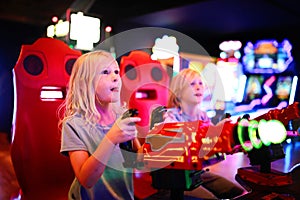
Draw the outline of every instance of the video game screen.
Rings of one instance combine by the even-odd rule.
[[[261,98],[263,94],[262,86],[264,81],[264,77],[260,75],[252,75],[254,76],[249,76],[247,80],[245,91],[244,101],[245,103],[249,103],[254,99]]]
[[[277,107],[280,103],[284,102],[288,104],[290,99],[292,88],[293,76],[277,76],[273,75],[269,76],[261,75],[251,75],[247,78],[244,96],[243,103],[251,104],[251,102],[255,101],[258,108],[265,107]]]

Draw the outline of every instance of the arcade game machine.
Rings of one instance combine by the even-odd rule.
[[[214,154],[223,153],[232,153],[235,147],[239,146],[241,150],[246,153],[250,161],[250,167],[240,168],[238,169],[236,178],[245,188],[249,189],[249,193],[234,199],[258,199],[266,197],[268,199],[294,199],[300,197],[298,189],[299,179],[294,179],[297,173],[282,173],[272,169],[270,164],[274,161],[284,158],[285,156],[281,143],[286,139],[286,130],[291,120],[299,119],[300,115],[298,102],[292,102],[295,94],[294,89],[297,79],[293,74],[292,62],[289,62],[290,48],[288,41],[283,41],[278,47],[277,64],[268,68],[273,71],[268,72],[267,67],[261,67],[263,61],[260,61],[260,70],[246,73],[244,77],[251,77],[259,74],[264,81],[261,86],[265,93],[261,92],[261,98],[256,97],[251,100],[258,98],[260,102],[255,110],[245,107],[239,107],[245,110],[234,110],[235,114],[239,117],[249,113],[247,118],[233,120],[224,124],[224,127],[208,124],[201,121],[176,123],[167,123],[156,126],[149,132],[143,145],[144,159],[145,166],[153,170],[151,174],[154,188],[171,190],[171,199],[183,199],[183,192],[187,190],[192,190],[202,184],[201,175],[204,171],[203,161]],[[288,77],[292,78],[288,87],[283,81]],[[282,65],[283,59],[287,65],[285,69]],[[284,95],[279,95],[286,93],[281,90],[289,91]],[[245,80],[248,84],[250,78]],[[272,84],[275,80],[275,86]]]
[[[67,200],[69,188],[74,178],[73,171],[69,159],[60,154],[60,131],[58,127],[58,123],[57,110],[65,98],[67,83],[69,79],[73,65],[77,58],[81,55],[80,51],[71,49],[63,42],[59,40],[50,38],[40,38],[32,44],[28,45],[22,45],[21,52],[14,68],[14,86],[15,94],[13,128],[11,147],[11,157],[16,176],[21,189],[20,198],[26,200],[51,200],[55,199],[60,200]]]
[[[168,94],[169,90],[168,89],[170,78],[166,70],[165,70],[160,62],[156,60],[152,60],[150,54],[145,51],[139,50],[133,50],[127,55],[121,57],[120,64],[120,74],[122,81],[121,98],[121,102],[126,103],[128,108],[137,109],[140,117],[141,117],[141,121],[136,124],[139,133],[137,134],[142,144],[146,135],[150,129],[150,117],[153,109],[154,109],[158,106],[165,106],[167,102]]]
[[[144,143],[146,136],[150,129],[150,117],[153,110],[160,106],[166,106],[169,91],[168,89],[170,78],[167,70],[165,70],[160,62],[156,60],[152,60],[150,54],[142,50],[133,50],[127,55],[122,56],[120,60],[120,74],[122,81],[121,98],[121,102],[126,104],[129,110],[128,114],[133,115],[138,115],[142,119],[136,125],[138,131],[137,140],[129,141],[125,144],[120,144],[125,162],[124,163],[124,167],[132,167],[135,171],[133,178],[134,178],[134,183],[135,199],[143,199],[157,192],[158,191],[151,186],[151,178],[148,172],[138,170],[136,159],[137,154],[134,146],[137,147]]]
[[[241,101],[236,103],[234,109],[225,111],[230,113],[234,118],[234,116],[238,117],[244,114],[249,114],[251,118],[261,115],[267,112],[271,109],[277,108],[280,109],[286,107],[294,102],[296,89],[298,81],[298,78],[295,74],[295,64],[291,52],[292,46],[288,40],[284,40],[280,43],[275,40],[261,40],[254,43],[248,42],[244,48],[244,55],[241,61],[243,68],[243,80],[245,81],[243,93]]]
[[[298,78],[295,74],[295,64],[291,52],[292,46],[288,40],[284,40],[280,43],[275,40],[261,40],[253,44],[249,41],[245,47],[242,62],[245,84],[244,94],[241,102],[236,104],[231,113],[231,119],[238,122],[238,127],[236,133],[237,139],[247,154],[250,161],[250,167],[242,168],[238,169],[236,178],[241,184],[245,184],[254,190],[243,198],[254,199],[264,197],[272,199],[276,197],[279,199],[294,199],[299,197],[299,193],[295,188],[299,181],[292,173],[284,173],[271,169],[271,162],[284,158],[285,156],[284,150],[282,145],[290,135],[288,133],[296,133],[291,136],[297,136],[297,128],[293,124],[294,121],[299,119],[299,103],[294,101]],[[279,192],[275,195],[274,191]],[[273,120],[278,120],[283,123]]]
[[[171,199],[184,199],[184,191],[192,190],[202,184],[201,174],[204,173],[203,161],[207,158],[217,153],[228,153],[232,154],[236,145],[241,147],[242,151],[246,153],[250,160],[250,167],[238,168],[236,177],[237,181],[246,188],[250,192],[234,198],[235,199],[285,199],[294,200],[300,198],[300,193],[299,188],[300,180],[297,174],[297,170],[294,170],[289,173],[282,173],[271,168],[271,162],[285,157],[281,144],[284,140],[286,136],[286,126],[290,120],[297,119],[300,117],[300,106],[298,101],[282,109],[273,109],[262,115],[253,119],[244,119],[235,123],[227,121],[221,126],[212,124],[202,121],[171,123],[163,123],[156,126],[149,132],[143,145],[144,161],[146,167],[151,169],[152,183],[154,188],[171,190]]]

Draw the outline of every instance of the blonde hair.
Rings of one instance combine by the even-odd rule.
[[[79,114],[84,117],[85,120],[93,124],[97,123],[101,118],[100,113],[97,111],[95,102],[96,92],[96,86],[98,79],[98,71],[103,68],[111,64],[111,62],[117,62],[110,53],[102,50],[98,50],[92,52],[86,53],[82,55],[78,58],[74,64],[68,85],[66,98],[62,105],[59,108],[58,115],[60,119],[59,126],[66,120],[76,114]],[[114,110],[118,113],[122,111],[117,109],[117,106],[113,106]],[[64,112],[62,115],[62,110]],[[115,104],[119,104],[119,102]]]
[[[198,72],[190,68],[186,68],[182,70],[172,79],[169,89],[169,98],[168,102],[167,107],[171,108],[174,107],[181,107],[181,99],[182,93],[185,88],[184,88],[189,81],[193,79],[197,76],[200,76],[201,78],[201,74]]]

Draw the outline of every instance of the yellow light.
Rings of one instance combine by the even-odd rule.
[[[55,26],[55,33],[57,37],[61,37],[66,36],[69,32],[69,23],[70,22],[66,21],[59,20],[59,21]]]
[[[47,27],[47,37],[49,37],[53,38],[55,35],[55,26],[53,25],[51,25]]]

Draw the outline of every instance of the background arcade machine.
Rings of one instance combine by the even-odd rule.
[[[216,59],[216,69],[218,74],[220,78],[221,83],[225,92],[224,92],[223,96],[219,95],[217,90],[216,93],[216,101],[215,105],[212,110],[209,111],[212,122],[216,124],[223,119],[225,114],[226,110],[232,110],[237,102],[240,102],[242,98],[241,90],[243,94],[244,89],[244,85],[242,67],[240,60],[241,55],[240,50],[242,43],[236,40],[232,40],[228,41],[223,41],[219,46],[220,51],[221,49],[220,57]]]
[[[286,136],[282,141],[275,144],[263,145],[257,145],[262,139],[256,134],[267,134],[269,138],[275,139],[277,130],[273,129],[277,124],[272,125],[273,121],[267,122],[285,113],[279,111],[294,105],[295,94],[298,78],[295,74],[294,62],[291,53],[292,46],[287,39],[279,43],[275,40],[261,40],[254,44],[248,42],[244,49],[244,55],[242,60],[243,74],[241,80],[245,80],[243,95],[240,102],[236,102],[235,107],[225,110],[230,114],[233,121],[238,120],[250,120],[251,123],[245,122],[249,128],[242,129],[246,132],[248,142],[252,140],[254,148],[246,150],[249,158],[251,167],[239,169],[237,177],[242,182],[246,182],[252,188],[254,192],[248,194],[246,198],[255,198],[255,195],[261,195],[274,190],[295,194],[294,185],[299,183],[299,180],[292,184],[292,177],[288,174],[281,173],[271,169],[271,162],[281,159],[285,157],[284,151],[281,142],[285,142]],[[295,133],[295,128],[290,125],[295,119],[285,121],[283,131],[285,135],[291,132]],[[257,129],[260,125],[262,119],[268,120],[264,124],[270,123],[267,130]],[[249,135],[254,135],[253,139]]]
[[[139,116],[143,119],[137,123],[137,128],[139,132],[139,138],[143,144],[145,137],[149,130],[150,126],[150,117],[153,109],[159,106],[165,106],[167,102],[168,94],[168,88],[170,80],[167,72],[158,61],[151,59],[150,54],[144,51],[140,50],[135,50],[130,52],[128,56],[123,56],[120,61],[120,73],[122,81],[121,98],[121,103],[125,102],[129,108],[133,108],[138,110]]]
[[[152,60],[150,56],[146,51],[138,50],[133,50],[127,55],[122,56],[120,62],[120,73],[122,81],[121,98],[121,102],[127,104],[128,109],[136,109],[139,117],[141,117],[141,121],[136,124],[138,132],[139,145],[144,143],[147,134],[150,128],[150,117],[153,110],[160,106],[166,106],[168,95],[168,88],[170,79],[168,74],[159,61]],[[134,179],[134,183],[135,199],[143,199],[155,193],[157,190],[153,188],[151,184],[152,182],[149,172],[140,171],[135,168]],[[126,162],[126,156],[130,162],[130,160],[137,160],[135,159],[131,159],[131,156],[136,157],[136,153],[133,148],[132,152],[122,152],[125,157],[125,164]],[[134,167],[135,163],[128,163],[126,167]]]
[[[244,80],[245,80],[243,96],[240,102],[237,102],[233,110],[227,110],[227,112],[232,114],[232,116],[240,116],[244,114],[249,114],[251,118],[258,116],[267,112],[268,110],[276,108],[280,109],[286,107],[294,102],[296,89],[298,81],[298,78],[295,72],[295,64],[291,54],[292,46],[288,40],[284,40],[280,43],[275,40],[260,40],[254,44],[249,41],[244,48],[244,55],[241,62],[243,67]]]
[[[21,199],[27,200],[54,200],[68,199],[68,190],[74,178],[73,171],[70,164],[69,159],[60,154],[60,133],[58,126],[57,110],[59,106],[65,98],[67,83],[74,63],[81,54],[81,52],[71,49],[62,41],[50,38],[41,38],[31,45],[23,45],[18,59],[14,69],[14,79],[15,99],[13,129],[11,149],[11,156],[17,179],[21,188]]]

